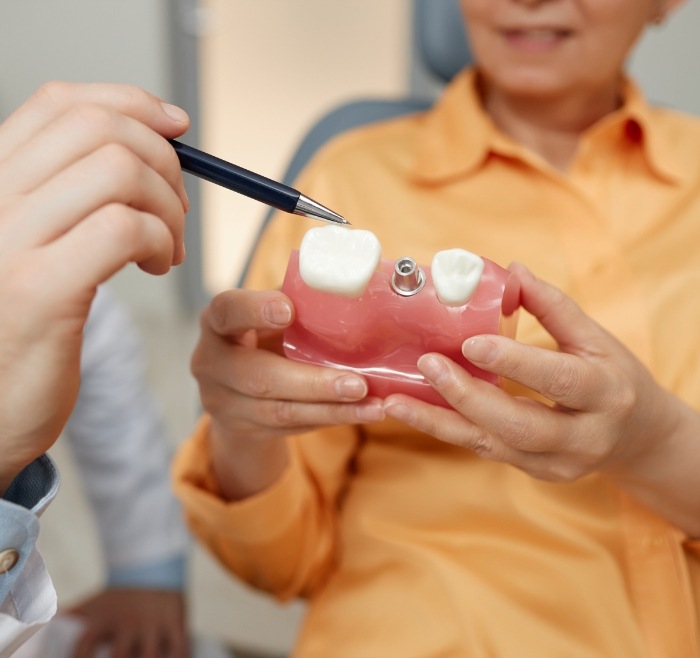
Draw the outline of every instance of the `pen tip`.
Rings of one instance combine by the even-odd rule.
[[[307,197],[300,195],[295,209],[294,214],[302,215],[314,219],[342,225],[350,225],[350,222],[337,213]]]

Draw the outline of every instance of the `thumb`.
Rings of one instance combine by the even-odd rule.
[[[557,287],[537,277],[526,267],[519,263],[512,263],[508,269],[521,279],[521,306],[535,317],[548,333],[555,339],[561,350],[569,353],[594,352],[604,347],[611,337],[606,331],[584,312],[576,302]]]

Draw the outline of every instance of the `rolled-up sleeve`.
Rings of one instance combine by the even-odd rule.
[[[266,490],[241,501],[229,502],[221,498],[212,470],[209,446],[209,418],[205,416],[200,422],[193,436],[181,449],[176,457],[173,470],[176,490],[182,501],[188,523],[194,533],[226,567],[253,586],[270,592],[282,600],[308,595],[324,582],[334,563],[337,549],[337,508],[340,495],[347,483],[348,465],[356,449],[358,439],[354,431],[349,427],[326,430],[322,436],[315,433],[289,438],[290,462],[280,479]]]

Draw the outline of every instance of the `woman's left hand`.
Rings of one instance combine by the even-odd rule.
[[[385,399],[385,413],[439,439],[468,448],[487,459],[510,463],[535,477],[552,481],[572,481],[595,471],[605,471],[624,478],[643,479],[649,467],[668,447],[682,419],[695,418],[678,400],[658,384],[641,362],[619,341],[586,315],[574,301],[556,288],[534,277],[525,267],[516,264],[512,268],[522,282],[521,302],[524,309],[533,314],[558,344],[558,351],[525,345],[499,335],[477,336],[464,342],[463,355],[478,367],[519,383],[548,399],[550,404],[523,397],[513,397],[501,389],[473,376],[443,355],[426,353],[418,362],[421,372],[453,408],[440,408],[399,394]]]

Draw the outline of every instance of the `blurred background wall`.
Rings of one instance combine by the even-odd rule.
[[[184,140],[273,178],[281,175],[295,145],[315,119],[339,102],[358,96],[392,96],[408,90],[410,75],[411,4],[409,0],[346,0],[339,2],[315,0],[155,0],[2,0],[0,7],[0,117],[4,118],[41,84],[52,79],[135,83],[162,97],[182,104],[200,125]],[[196,389],[189,376],[188,360],[197,335],[196,304],[186,300],[186,288],[201,281],[208,295],[234,283],[265,209],[259,204],[207,184],[201,190],[201,233],[196,216],[191,224],[201,269],[154,279],[129,267],[109,284],[131,309],[147,344],[150,379],[167,417],[174,445],[189,433],[198,411]],[[192,560],[190,598],[192,625],[196,631],[264,649],[285,651],[292,640],[303,609],[300,604],[281,607],[233,582],[198,548]],[[90,516],[69,458],[58,444],[55,454],[63,473],[63,490],[42,521],[42,547],[63,601],[69,603],[100,584],[101,566]],[[667,24],[649,31],[630,66],[651,99],[700,115],[700,90],[693,64],[700,60],[700,2],[690,2]],[[428,84],[418,91],[433,93]]]

